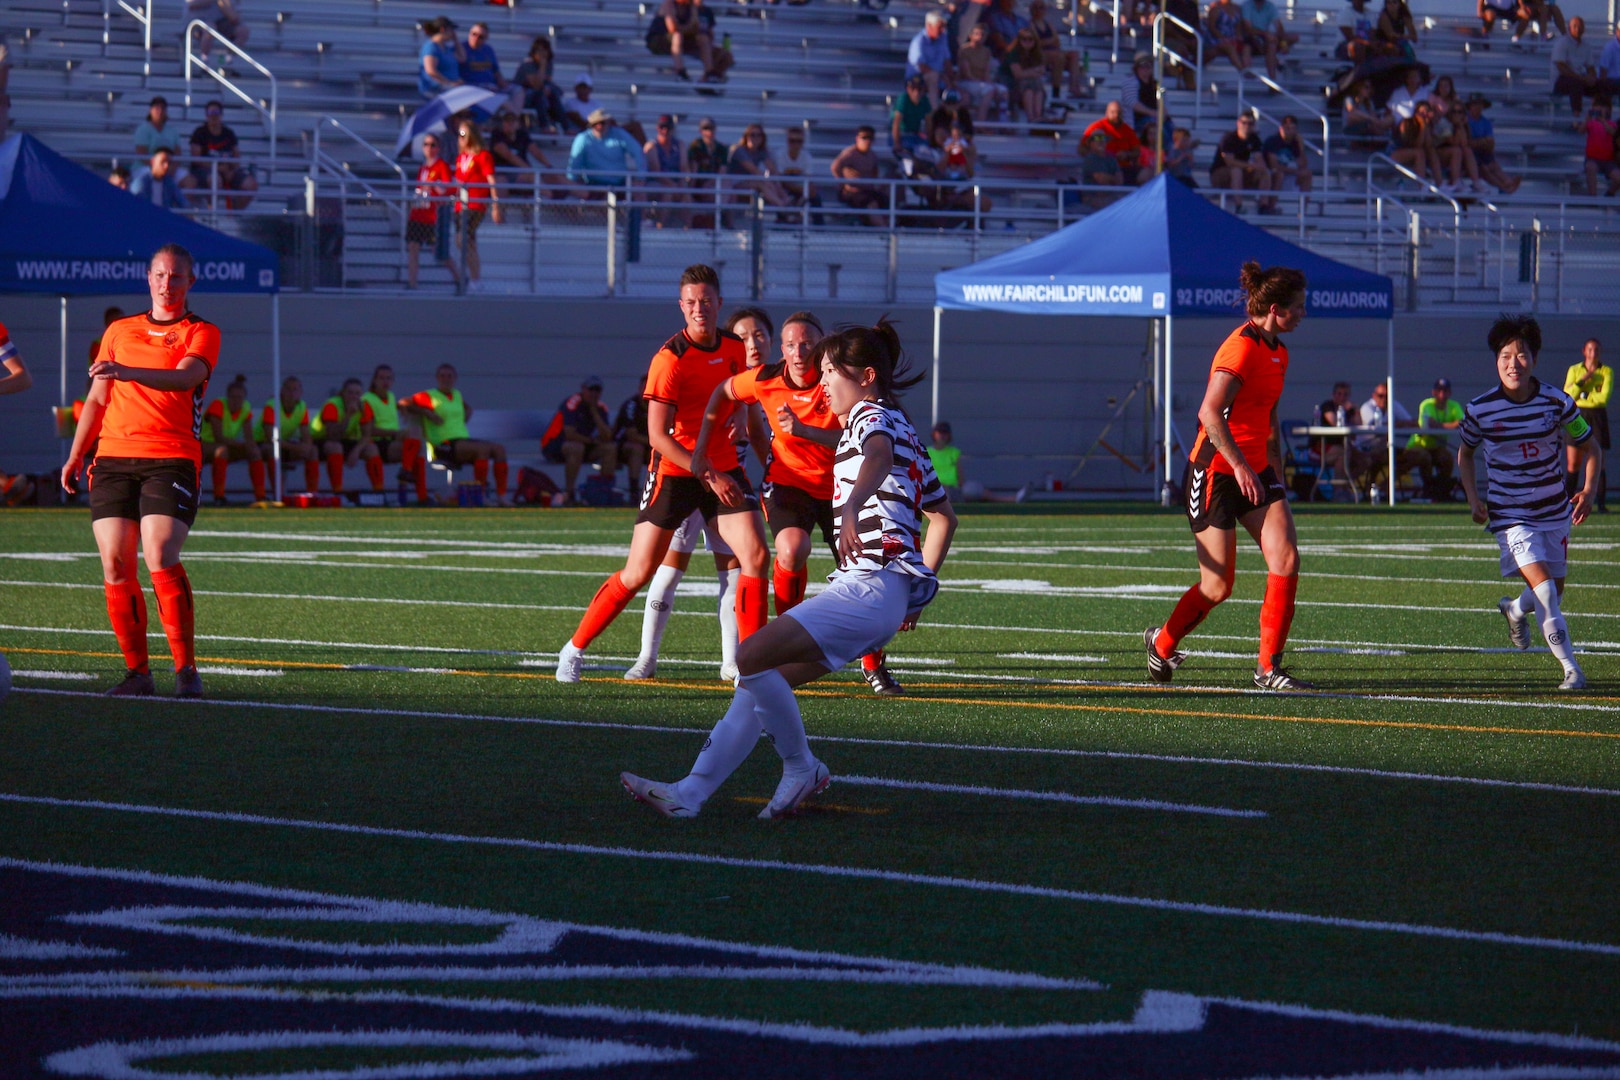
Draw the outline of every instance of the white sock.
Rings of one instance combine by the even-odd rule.
[[[1527,586],[1515,600],[1510,602],[1515,613],[1525,617],[1534,617],[1537,610],[1536,600],[1534,591]]]
[[[684,571],[670,565],[660,565],[647,589],[642,632],[640,659],[649,660],[657,656],[665,630],[672,612],[677,587],[684,575]]]
[[[696,759],[688,776],[673,785],[677,798],[688,807],[701,807],[746,758],[757,744],[761,731],[754,699],[746,688],[739,687],[725,715],[718,721]]]
[[[735,667],[739,636],[735,607],[737,587],[740,570],[717,570],[719,589],[717,614],[719,618],[720,627],[722,667]]]
[[[1581,671],[1574,659],[1572,646],[1564,617],[1561,612],[1556,584],[1549,579],[1536,586],[1534,592],[1542,612],[1541,627],[1549,649],[1562,665],[1565,673]]]
[[[771,669],[740,678],[738,689],[752,695],[759,723],[769,737],[783,761],[785,772],[804,772],[814,767],[816,759],[809,751],[801,716],[792,689],[778,670]]]

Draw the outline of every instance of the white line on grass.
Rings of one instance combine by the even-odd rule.
[[[1188,813],[1240,818],[1265,818],[1269,816],[1265,811],[1229,808],[1146,799],[1139,799],[1111,796],[1083,796],[1070,793],[929,782],[841,774],[836,778],[839,784],[1020,800],[1046,801],[1070,804]]]
[[[13,669],[11,673],[13,677],[67,681],[93,681],[99,678],[97,674],[86,672],[58,670]]]
[[[562,854],[653,862],[679,863],[809,875],[1158,910],[1188,914],[1334,928],[1620,957],[1620,945],[1492,931],[1479,931],[1443,926],[1234,906],[870,868],[724,856],[407,829],[279,817],[249,813],[0,793],[0,801],[68,809],[114,812],[452,844],[485,846]]]
[[[249,667],[227,666],[198,666],[197,671],[202,674],[243,677],[272,678],[284,676],[285,672],[281,669]]]
[[[1007,659],[1020,659],[1062,662],[1087,663],[1106,663],[1110,660],[1106,657],[1080,654],[1060,654],[1021,652],[997,654],[998,658]]]
[[[1582,795],[1620,796],[1618,789],[1317,764],[1063,748],[952,743],[850,736],[816,735],[812,740],[821,743],[979,753],[1148,761],[1176,765],[1209,765],[1358,776],[1424,782],[1453,783],[1510,789]],[[128,703],[158,709],[169,717],[168,708],[175,704],[192,707],[258,708],[277,711],[374,716],[405,719],[441,719],[471,722],[488,722],[551,727],[699,736],[710,734],[708,728],[677,727],[602,721],[581,721],[483,714],[207,698],[175,703],[169,699],[130,699]],[[100,693],[30,688],[15,692],[44,696],[102,698]]]

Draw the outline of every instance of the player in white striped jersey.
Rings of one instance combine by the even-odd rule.
[[[805,798],[824,789],[831,779],[827,766],[811,754],[792,687],[812,681],[887,643],[899,629],[910,629],[938,589],[936,573],[946,557],[957,520],[918,435],[898,403],[897,393],[921,379],[906,377],[898,336],[886,321],[873,328],[848,328],[821,340],[816,350],[828,405],[844,426],[835,457],[834,509],[841,521],[837,544],[839,564],[827,590],[797,605],[742,642],[738,659],[741,675],[731,707],[713,730],[688,775],[674,784],[661,784],[624,772],[620,780],[635,798],[669,817],[692,817],[751,752],[763,730],[783,760],[783,779],[759,817],[767,820],[794,812]]]
[[[1587,683],[1576,659],[1560,604],[1567,572],[1567,550],[1570,527],[1582,523],[1590,511],[1602,465],[1602,451],[1572,399],[1555,385],[1542,382],[1532,373],[1541,345],[1540,327],[1534,318],[1502,316],[1490,329],[1488,341],[1495,356],[1500,386],[1468,403],[1460,431],[1459,474],[1475,521],[1495,534],[1501,550],[1501,576],[1521,576],[1527,585],[1518,598],[1501,598],[1498,606],[1508,623],[1511,643],[1521,650],[1530,647],[1529,617],[1538,614],[1547,645],[1564,669],[1560,690],[1583,689]],[[1566,495],[1564,476],[1565,441],[1585,463],[1584,487],[1572,497]],[[1474,465],[1477,453],[1484,457],[1488,472],[1488,492],[1481,499]]]

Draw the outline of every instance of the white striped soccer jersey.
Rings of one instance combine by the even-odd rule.
[[[1537,380],[1532,396],[1523,403],[1512,401],[1501,386],[1468,402],[1459,434],[1465,446],[1481,448],[1489,474],[1486,500],[1489,510],[1488,530],[1498,533],[1514,525],[1544,528],[1570,524],[1571,511],[1565,488],[1564,441],[1577,445],[1587,441],[1593,432],[1568,395],[1554,385]]]
[[[859,510],[858,529],[862,552],[857,559],[842,566],[842,571],[873,571],[893,567],[919,577],[933,577],[921,556],[922,508],[939,504],[947,497],[911,422],[900,409],[873,401],[860,401],[849,412],[835,453],[833,507],[839,516],[861,470],[866,440],[877,434],[887,435],[893,443],[893,465],[879,488]]]

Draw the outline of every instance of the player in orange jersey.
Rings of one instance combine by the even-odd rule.
[[[257,425],[253,407],[247,400],[246,377],[238,374],[226,390],[225,398],[212,401],[205,411],[200,435],[211,462],[214,505],[226,505],[226,487],[228,464],[233,461],[248,461],[255,502],[266,502],[266,468],[262,452],[254,436]]]
[[[1306,282],[1302,271],[1281,266],[1263,270],[1257,262],[1245,262],[1239,280],[1247,295],[1247,321],[1230,335],[1217,352],[1199,415],[1200,426],[1190,458],[1185,505],[1196,543],[1201,579],[1181,597],[1167,622],[1143,632],[1150,676],[1167,683],[1186,657],[1175,646],[1231,593],[1236,567],[1236,527],[1239,523],[1257,541],[1269,569],[1260,618],[1259,657],[1254,682],[1261,690],[1294,691],[1315,688],[1282,668],[1282,656],[1294,613],[1299,567],[1297,535],[1282,480],[1281,441],[1276,412],[1290,358],[1280,336],[1298,328],[1305,314]]]
[[[707,526],[716,527],[741,564],[735,609],[742,641],[765,625],[768,601],[763,573],[769,556],[757,518],[758,499],[740,465],[735,446],[726,440],[711,449],[707,470],[701,478],[690,471],[691,453],[715,386],[745,369],[745,346],[739,338],[719,328],[718,319],[722,303],[717,272],[704,264],[689,265],[680,278],[679,301],[686,326],[654,355],[645,390],[653,455],[626,565],[599,588],[573,636],[560,651],[556,677],[559,682],[579,682],[584,651],[650,579],[665,556],[675,530],[695,510],[701,511]]]
[[[150,311],[114,322],[105,332],[99,359],[89,370],[95,380],[60,477],[63,487],[72,493],[87,444],[101,440],[90,472],[92,525],[102,563],[109,618],[126,662],[127,675],[109,694],[140,697],[154,693],[146,645],[147,614],[136,568],[137,552],[143,552],[176,669],[176,697],[201,697],[203,685],[195,667],[193,593],[179,554],[199,509],[201,452],[199,433],[206,387],[219,358],[219,328],[190,312],[186,297],[195,281],[193,256],[178,244],[161,247],[149,262],[148,281],[152,303]]]

